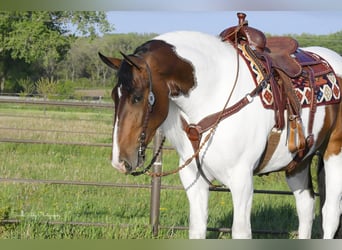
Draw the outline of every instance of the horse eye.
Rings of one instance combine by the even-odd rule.
[[[141,101],[142,100],[142,96],[140,95],[133,95],[133,101],[132,99],[133,103],[134,104],[135,104]]]

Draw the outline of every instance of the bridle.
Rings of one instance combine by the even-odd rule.
[[[153,107],[155,103],[155,96],[153,92],[152,83],[152,77],[150,68],[146,61],[144,60],[148,74],[149,83],[149,87],[148,102],[147,111],[145,115],[144,121],[141,133],[138,140],[139,141],[138,158],[138,166],[139,166],[145,161],[146,155],[146,150],[147,146],[145,142],[146,140],[146,132],[150,116],[153,110]]]
[[[148,101],[147,110],[145,113],[145,117],[140,135],[138,138],[139,143],[138,154],[138,159],[136,168],[140,167],[145,162],[147,145],[146,142],[146,133],[150,116],[153,111],[153,109],[155,102],[155,96],[153,92],[152,79],[152,75],[151,70],[147,62],[141,56],[137,55],[131,55],[141,59],[144,63],[146,67],[148,78],[149,91],[147,101]],[[151,162],[140,171],[135,171],[130,173],[131,175],[136,176],[143,174],[150,170],[150,169],[156,160],[162,149],[163,145],[165,141],[165,137],[164,136],[157,151],[151,160]],[[126,61],[132,66],[136,68],[140,71],[142,68],[132,61],[128,56],[121,52],[120,52]]]

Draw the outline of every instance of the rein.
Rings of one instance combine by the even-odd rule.
[[[150,173],[147,171],[149,171],[155,162],[157,158],[160,154],[164,143],[166,139],[165,136],[164,136],[162,140],[160,145],[159,146],[157,151],[151,160],[149,164],[140,171],[136,171],[131,173],[132,176],[138,176],[146,173]]]

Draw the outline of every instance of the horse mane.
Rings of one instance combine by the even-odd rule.
[[[136,48],[134,52],[134,55],[138,55],[140,56],[151,50],[151,42],[154,40],[150,40],[146,42]]]
[[[134,52],[134,55],[142,56],[144,54],[148,52],[150,52],[158,49],[167,44],[169,46],[173,49],[175,47],[170,44],[168,44],[164,41],[156,39],[152,39],[154,40],[150,40],[137,47]]]

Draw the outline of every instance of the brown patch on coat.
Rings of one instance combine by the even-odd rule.
[[[333,155],[337,155],[341,153],[342,147],[342,100],[337,108],[337,115],[335,124],[328,143],[324,156],[324,159],[328,159],[329,157]],[[338,80],[340,87],[341,90],[342,88],[342,78],[338,76]]]

